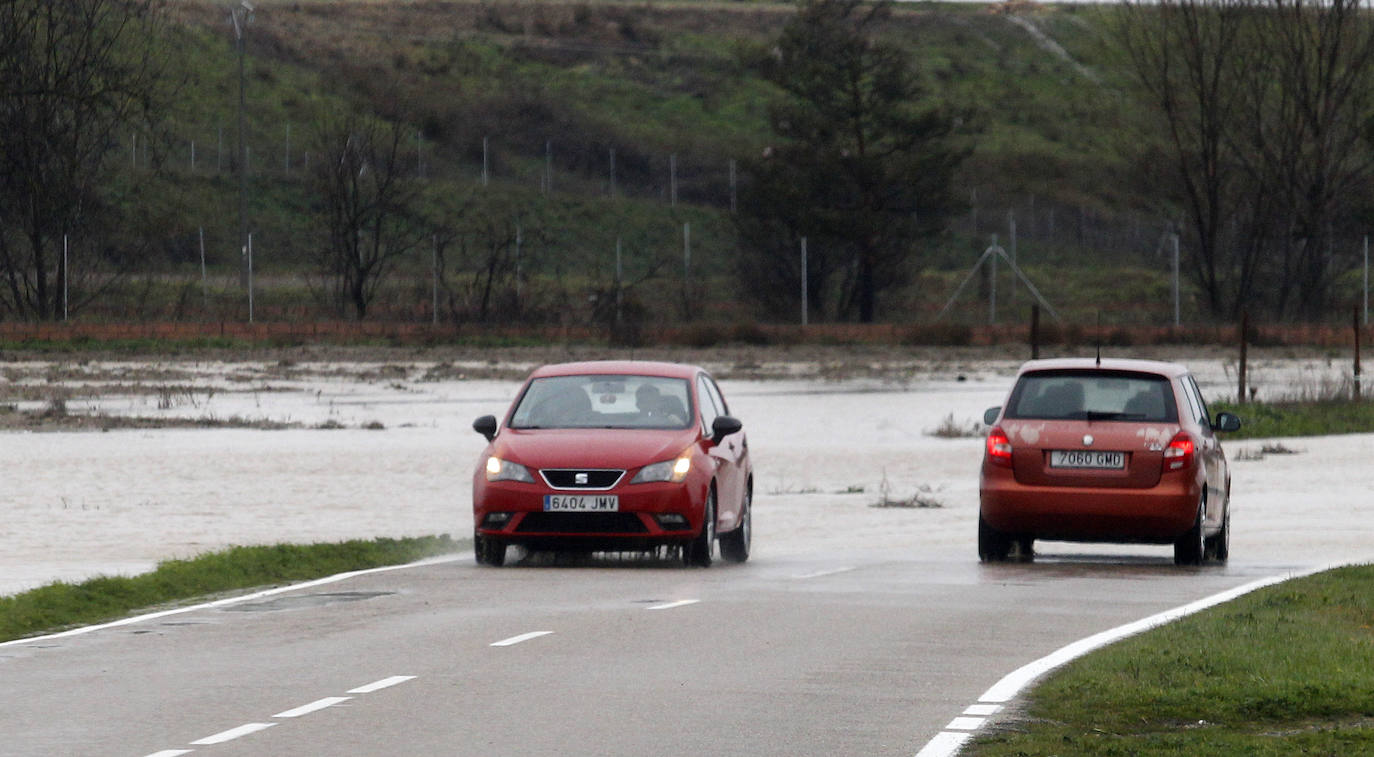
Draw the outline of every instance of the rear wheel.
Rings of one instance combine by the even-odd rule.
[[[1205,499],[1198,507],[1194,523],[1188,530],[1175,541],[1174,548],[1174,562],[1178,565],[1199,565],[1203,563],[1206,552],[1206,542],[1203,531],[1203,521],[1205,509]]]
[[[474,531],[474,551],[476,563],[480,565],[499,566],[503,565],[505,561],[506,544],[498,539],[482,536]]]
[[[714,487],[708,489],[708,495],[704,510],[704,519],[702,527],[697,537],[684,546],[682,555],[685,566],[709,567],[713,561],[716,536],[716,495]]]
[[[1013,543],[1012,537],[988,525],[980,513],[978,525],[978,551],[981,562],[999,562],[1006,561],[1010,553]]]
[[[739,525],[733,530],[720,536],[720,549],[722,558],[728,561],[738,563],[744,562],[748,559],[750,551],[751,535],[752,481],[747,487]]]

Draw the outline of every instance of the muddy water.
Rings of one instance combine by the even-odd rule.
[[[470,477],[484,442],[469,426],[478,414],[503,412],[519,384],[510,381],[418,380],[423,368],[393,374],[345,372],[324,378],[230,380],[234,367],[201,365],[176,393],[109,393],[71,408],[114,414],[267,420],[300,425],[288,430],[208,429],[49,433],[0,432],[0,456],[7,464],[0,535],[0,595],[58,580],[79,581],[94,574],[143,572],[161,561],[237,545],[470,532]],[[971,427],[1008,390],[1013,363],[991,363],[979,369],[893,380],[723,381],[732,412],[745,421],[756,469],[755,554],[761,561],[775,555],[886,550],[974,560],[980,438],[933,436],[940,426]],[[1233,562],[1302,565],[1370,557],[1374,549],[1374,435],[1269,441],[1293,453],[1260,455],[1264,442],[1232,442],[1234,506]],[[1251,381],[1265,391],[1340,381],[1342,367],[1318,361],[1274,361],[1251,366]],[[1168,548],[1039,544],[1045,555],[1132,554],[1168,557]],[[1220,359],[1195,364],[1209,398],[1233,391],[1234,371]],[[921,504],[916,507],[875,507],[882,503]]]

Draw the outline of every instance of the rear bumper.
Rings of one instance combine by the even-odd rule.
[[[1191,475],[1165,474],[1156,486],[1146,489],[1042,486],[1027,485],[1016,482],[1011,470],[985,465],[980,482],[980,512],[988,525],[1002,532],[1042,539],[1074,541],[1165,544],[1173,542],[1194,524],[1203,486]]]

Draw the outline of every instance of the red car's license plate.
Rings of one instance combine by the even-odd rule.
[[[548,512],[613,512],[618,511],[618,495],[544,495],[543,509]]]
[[[1098,469],[1123,469],[1125,464],[1125,453],[1118,451],[1073,450],[1052,450],[1050,456],[1050,467],[1055,468]]]

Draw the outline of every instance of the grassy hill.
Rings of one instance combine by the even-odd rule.
[[[748,64],[766,49],[793,11],[789,4],[662,2],[370,2],[363,0],[261,1],[246,31],[246,120],[259,318],[317,316],[328,299],[307,258],[322,236],[308,218],[314,199],[306,182],[320,119],[342,108],[362,108],[412,129],[414,171],[426,181],[427,211],[436,220],[479,215],[522,226],[521,291],[502,281],[503,317],[545,322],[603,317],[620,241],[624,306],[648,323],[694,318],[734,321],[757,317],[730,274],[738,247],[731,218],[732,162],[762,150],[770,140],[765,107],[777,94]],[[929,265],[913,284],[883,302],[882,320],[919,323],[933,319],[995,234],[1006,247],[1016,226],[1016,258],[1067,321],[1163,325],[1172,316],[1167,259],[1158,242],[1165,224],[1148,181],[1134,181],[1128,146],[1143,118],[1123,96],[1103,42],[1111,10],[1101,7],[922,3],[898,6],[882,34],[909,46],[932,95],[977,113],[972,152],[957,181],[968,208],[924,254]],[[152,271],[87,313],[97,316],[244,318],[247,306],[237,284],[237,181],[232,164],[239,84],[233,33],[223,6],[196,0],[178,0],[171,6],[187,75],[178,113],[157,157],[165,165],[166,233]],[[421,249],[390,281],[374,310],[378,318],[427,318],[433,294],[432,253]],[[440,315],[472,319],[483,275],[472,250],[445,259]],[[1030,298],[1001,267],[999,317],[1023,320]],[[986,321],[988,308],[974,283],[946,317],[969,322]],[[130,172],[142,178],[151,159],[131,151]],[[202,233],[209,273],[202,286],[199,265]]]

